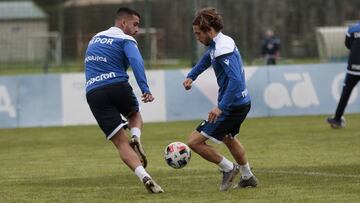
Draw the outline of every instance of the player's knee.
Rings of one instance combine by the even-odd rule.
[[[228,146],[232,145],[234,142],[234,138],[233,138],[229,135],[225,135],[222,141],[223,141],[224,144]]]
[[[196,151],[196,150],[197,146],[196,148],[197,144],[197,143],[192,140],[188,140],[187,144],[192,150]]]
[[[143,127],[143,122],[140,112],[131,112],[127,117],[130,127],[137,126],[141,128]]]
[[[201,144],[204,144],[202,143],[200,143],[193,139],[189,139],[187,143],[187,144],[193,151],[197,152],[199,147],[200,147]]]
[[[193,151],[197,152],[199,148],[201,148],[205,143],[205,139],[203,137],[199,132],[195,131],[189,136],[187,144]]]

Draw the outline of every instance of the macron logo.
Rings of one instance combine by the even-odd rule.
[[[225,59],[224,62],[228,67],[229,65],[229,59]]]
[[[110,73],[105,73],[94,77],[89,79],[90,80],[86,81],[86,87],[87,87],[93,84],[93,83],[109,79],[116,77],[115,73],[113,72],[108,72]]]

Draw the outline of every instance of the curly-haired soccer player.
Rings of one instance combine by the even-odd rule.
[[[208,47],[208,49],[199,61],[188,74],[183,84],[186,90],[191,89],[193,81],[204,71],[211,66],[213,67],[219,87],[218,96],[218,104],[209,112],[207,120],[204,120],[190,136],[188,142],[189,147],[205,159],[220,166],[223,173],[223,179],[220,187],[220,191],[225,191],[232,187],[236,175],[241,171],[241,177],[237,187],[257,187],[258,181],[251,170],[245,155],[245,149],[235,136],[239,133],[240,127],[242,123],[245,119],[250,109],[250,98],[245,83],[244,70],[242,66],[242,59],[233,39],[221,32],[223,28],[223,21],[221,16],[214,8],[206,8],[198,11],[193,22],[193,31],[198,41]],[[218,142],[223,142],[229,150],[237,163],[234,163],[227,159],[211,146],[205,142],[209,139]]]

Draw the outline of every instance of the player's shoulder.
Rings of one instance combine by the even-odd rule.
[[[109,37],[121,40],[122,41],[130,41],[135,43],[136,45],[137,43],[137,42],[135,38],[131,36],[124,33],[120,28],[116,27],[112,27],[107,30],[97,33],[94,37],[102,36]]]
[[[214,52],[215,57],[216,57],[231,53],[233,52],[235,48],[235,44],[234,40],[230,37],[220,32],[217,36],[213,39],[215,43],[215,54]]]
[[[350,25],[348,28],[348,29],[347,33],[350,34],[351,34],[355,32],[360,32],[360,22],[356,23],[358,24]]]

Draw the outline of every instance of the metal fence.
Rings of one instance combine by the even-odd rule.
[[[317,37],[318,27],[346,26],[348,21],[356,21],[360,19],[360,1],[356,0],[239,0],[108,0],[45,0],[12,1],[0,0],[0,69],[23,67],[35,67],[46,68],[50,66],[60,66],[73,61],[80,65],[89,40],[95,34],[112,26],[115,12],[119,6],[129,6],[139,11],[142,16],[141,25],[143,29],[137,39],[144,58],[150,67],[165,61],[169,62],[184,59],[189,67],[203,50],[193,37],[191,25],[194,14],[197,9],[210,6],[218,9],[223,14],[225,26],[223,32],[234,38],[246,63],[251,64],[261,57],[260,47],[264,32],[268,28],[272,28],[281,41],[281,56],[285,59],[310,58],[320,58],[325,61],[332,57],[324,57],[321,46],[324,46],[324,41]],[[341,37],[336,40],[330,40],[325,43],[333,43],[343,51],[343,42]],[[343,59],[347,57],[343,54],[338,58]]]

